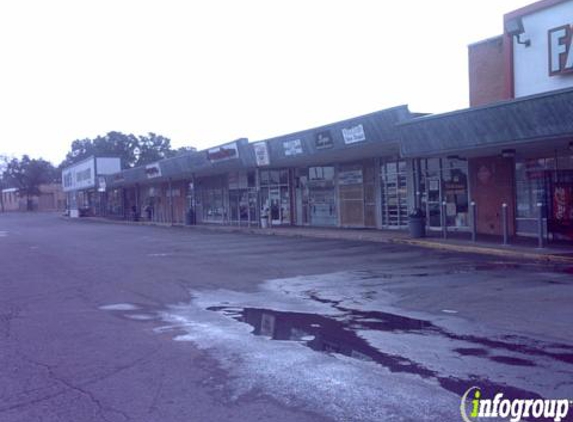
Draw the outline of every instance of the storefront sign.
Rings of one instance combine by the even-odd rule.
[[[364,129],[362,124],[348,128],[342,129],[343,138],[346,144],[351,144],[364,141],[366,140]]]
[[[566,25],[548,30],[549,60],[549,75],[552,76],[573,72],[573,53],[572,49],[573,37],[573,29],[571,25]]]
[[[145,171],[147,178],[150,179],[154,178],[161,177],[161,169],[159,163],[154,163],[146,166]]]
[[[290,156],[299,155],[303,153],[302,144],[300,139],[296,139],[294,140],[284,141],[283,144],[284,152],[285,156]]]
[[[106,181],[104,176],[98,176],[98,192],[106,192]]]
[[[235,142],[229,144],[214,148],[208,150],[207,154],[208,158],[212,163],[217,162],[224,161],[237,158],[239,157],[239,153],[237,145]]]
[[[338,179],[339,185],[351,185],[362,184],[363,182],[362,170],[351,170],[349,171],[343,171],[339,172]]]
[[[270,159],[266,142],[259,142],[253,144],[254,153],[255,153],[256,162],[257,166],[266,166],[270,165]]]
[[[315,146],[317,150],[324,149],[329,149],[333,147],[334,145],[332,137],[330,131],[326,130],[328,131],[324,131],[316,133],[315,138]]]

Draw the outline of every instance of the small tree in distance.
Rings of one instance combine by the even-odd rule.
[[[51,163],[42,159],[32,159],[27,155],[25,155],[19,160],[15,158],[9,161],[7,164],[2,177],[6,184],[18,189],[19,195],[26,197],[26,210],[32,211],[32,196],[40,195],[40,185],[50,183],[59,180],[59,174]]]

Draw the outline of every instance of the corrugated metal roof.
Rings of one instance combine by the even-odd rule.
[[[321,156],[335,156],[337,152],[341,152],[364,149],[365,158],[377,152],[383,152],[388,143],[398,143],[398,132],[395,124],[411,119],[411,115],[407,106],[403,105],[334,123],[306,130],[264,140],[268,146],[271,167],[281,166],[296,165],[314,158],[320,159]],[[360,125],[364,128],[365,141],[351,143],[345,142],[343,131]],[[302,153],[288,155],[285,151],[285,142],[300,140]],[[318,148],[317,135],[327,132],[332,140],[332,145],[327,148]]]
[[[404,157],[410,157],[434,155],[488,147],[516,142],[526,142],[538,139],[573,136],[573,89],[566,89],[497,103],[438,115],[432,115],[410,120],[399,125],[401,152]]]
[[[388,152],[391,148],[393,152],[398,153],[398,133],[395,125],[413,117],[407,106],[403,105],[334,123],[290,134],[255,142],[267,142],[271,166],[303,165],[305,163],[344,158],[365,158]],[[198,176],[220,174],[247,168],[256,168],[256,161],[253,146],[244,138],[196,152],[192,152],[168,159],[161,160],[153,164],[160,166],[162,176],[149,178],[145,170],[146,165],[126,170],[106,177],[106,184],[111,188],[136,184],[161,182],[170,179],[190,178],[193,173]],[[236,144],[238,156],[227,159],[215,160],[209,157],[209,151],[228,146]],[[343,131],[360,126],[361,124],[365,139],[353,143],[345,142]],[[285,143],[299,139],[301,152],[290,156],[285,151]],[[331,140],[326,147],[320,148],[317,138],[320,133],[328,133]]]

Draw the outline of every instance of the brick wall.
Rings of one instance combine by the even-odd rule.
[[[514,163],[513,159],[509,159],[496,156],[473,158],[469,160],[470,190],[472,199],[477,205],[477,232],[485,234],[502,235],[502,205],[505,201],[508,206],[509,235],[513,235],[515,231]]]
[[[491,103],[503,100],[510,99],[508,93],[510,92],[507,88],[505,65],[504,47],[503,36],[500,36],[473,44],[468,47],[469,59],[469,76],[470,106],[472,107]]]

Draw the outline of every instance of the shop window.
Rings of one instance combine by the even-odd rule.
[[[324,166],[322,167],[309,167],[309,180],[313,181],[316,180],[325,180],[332,181],[334,178],[334,166]]]
[[[385,227],[403,227],[407,222],[407,198],[406,175],[406,166],[404,161],[390,161],[383,162],[380,168],[381,186],[381,199],[382,225]]]
[[[247,183],[249,188],[255,188],[256,186],[256,176],[255,172],[252,171],[247,173]]]
[[[418,188],[421,195],[420,200],[420,206],[425,212],[428,226],[437,228],[441,227],[444,218],[448,227],[465,228],[469,223],[468,169],[467,160],[458,158],[432,158],[421,160],[420,164],[421,172],[418,176]],[[445,210],[442,206],[445,201]]]
[[[552,158],[548,159],[542,158],[540,159],[529,159],[517,161],[515,165],[516,185],[517,213],[517,218],[537,218],[537,203],[546,203],[546,171],[554,169],[555,160]]]

